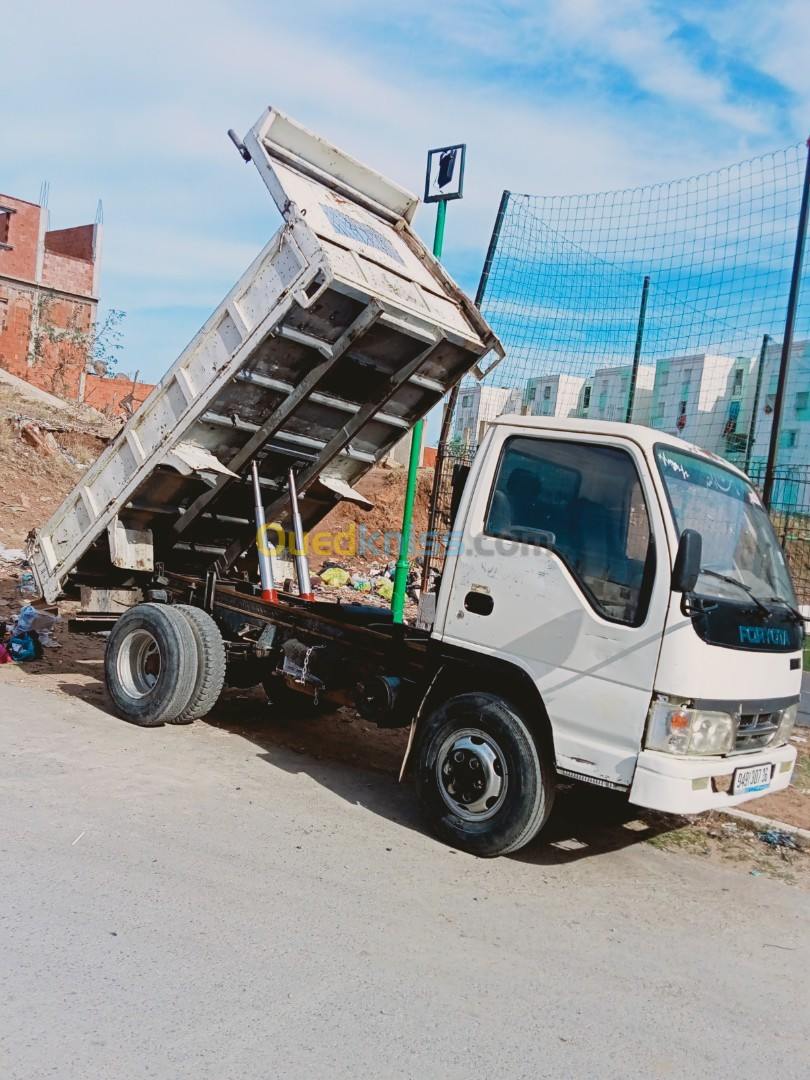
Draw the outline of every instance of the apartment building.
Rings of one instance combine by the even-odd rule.
[[[649,424],[653,427],[682,438],[714,453],[735,460],[744,458],[751,428],[751,414],[755,381],[751,378],[756,362],[756,357],[737,357],[706,353],[696,353],[662,359],[657,364],[652,395]]]
[[[480,442],[488,423],[504,413],[521,413],[523,392],[518,388],[488,386],[479,383],[461,388],[454,419],[453,434],[454,440],[459,440],[467,446],[474,447]]]
[[[577,414],[592,419],[611,421],[626,421],[632,374],[632,365],[598,368],[588,380],[587,393],[582,395]],[[649,424],[651,403],[655,378],[655,368],[648,365],[640,365],[637,372],[632,418],[634,423]]]
[[[527,381],[523,393],[523,411],[528,415],[541,416],[568,417],[577,415],[583,388],[586,382],[585,378],[564,374],[557,374],[537,377]]]
[[[792,346],[782,410],[777,458],[777,466],[810,466],[810,340],[794,341]],[[779,368],[781,360],[781,344],[774,343],[767,348],[764,361],[762,376],[759,380],[759,392],[753,426],[753,441],[751,453],[752,471],[763,468],[767,458],[770,441]]]

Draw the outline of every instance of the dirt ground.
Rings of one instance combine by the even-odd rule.
[[[374,504],[374,508],[366,511],[346,502],[339,503],[318,527],[328,531],[341,531],[351,523],[365,524],[369,531],[401,531],[404,503],[406,471],[403,467],[383,465],[374,468],[357,483],[357,490]],[[432,468],[421,468],[418,474],[417,487],[413,513],[413,529],[418,534],[427,529],[428,511],[434,473]]]
[[[8,548],[21,548],[30,529],[46,521],[79,479],[85,467],[98,456],[118,427],[93,410],[83,406],[67,406],[63,409],[55,409],[35,399],[29,398],[0,381],[0,538],[0,544]],[[24,429],[31,433],[31,426],[42,436],[50,434],[57,447],[49,453],[37,448],[25,438]]]

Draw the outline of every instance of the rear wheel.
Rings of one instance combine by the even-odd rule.
[[[555,772],[516,707],[492,693],[459,694],[439,704],[427,717],[419,741],[417,763],[417,792],[431,828],[445,841],[474,855],[489,857],[516,851],[530,841],[544,825],[554,799]]]
[[[195,683],[189,702],[180,714],[168,721],[177,724],[186,724],[204,716],[214,707],[221,693],[225,679],[226,661],[225,647],[219,629],[211,616],[201,609],[190,605],[177,605],[172,609],[182,614],[188,622],[196,641],[198,661]]]
[[[105,656],[105,673],[107,689],[117,715],[143,726],[157,726],[178,716],[187,706],[194,689],[197,672],[197,647],[191,627],[182,614],[166,605],[143,603],[131,608],[117,620],[109,636]]]

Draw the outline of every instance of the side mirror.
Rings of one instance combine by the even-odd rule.
[[[672,575],[671,589],[676,592],[686,593],[694,590],[700,573],[702,558],[702,535],[694,529],[685,529],[681,535]]]

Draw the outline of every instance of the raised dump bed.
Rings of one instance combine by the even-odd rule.
[[[250,467],[257,461],[268,521],[289,522],[287,475],[294,468],[304,528],[311,528],[342,498],[357,498],[353,485],[467,372],[494,350],[496,363],[503,351],[476,308],[444,271],[410,227],[419,199],[271,108],[246,135],[242,152],[254,162],[285,222],[142,405],[37,535],[32,550],[32,568],[48,601],[85,585],[112,589],[146,581],[160,562],[170,572],[200,575],[212,569],[221,574],[252,547],[255,536]]]

